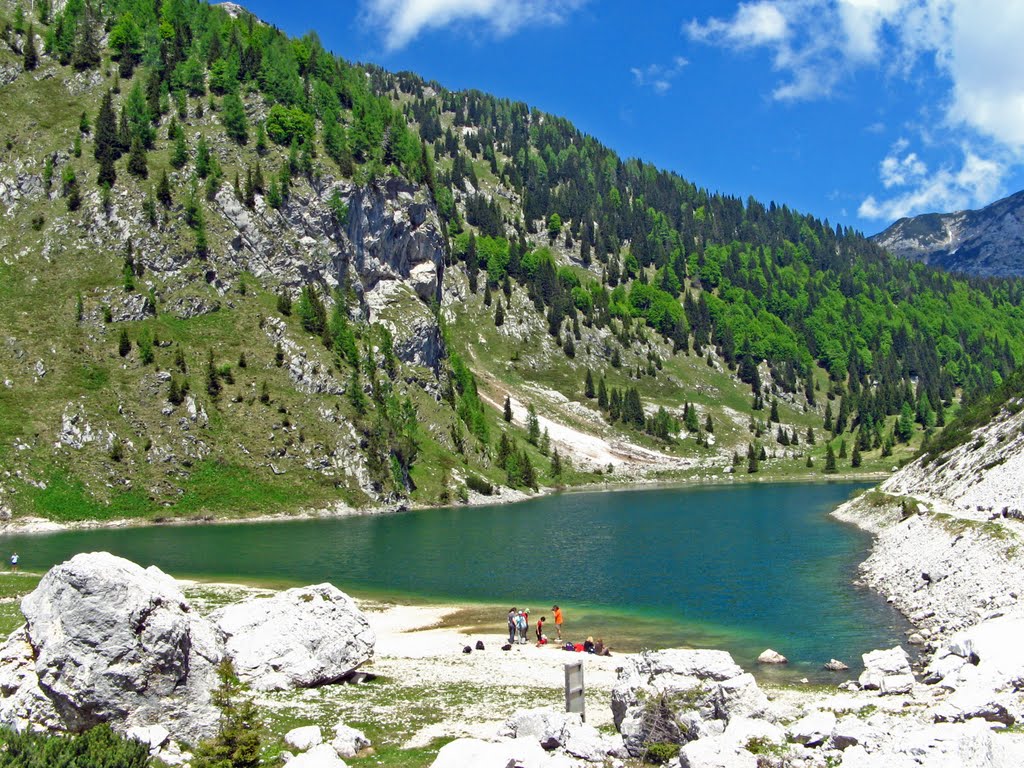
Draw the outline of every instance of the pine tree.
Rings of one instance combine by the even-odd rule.
[[[121,357],[125,357],[131,352],[131,343],[126,329],[121,329],[119,337],[118,352]]]
[[[97,29],[91,14],[87,11],[81,18],[79,22],[79,37],[71,61],[74,68],[80,71],[96,68],[100,62],[100,48]]]
[[[838,471],[836,463],[836,456],[831,444],[829,442],[827,445],[825,466],[823,471],[827,474],[834,474]]]
[[[505,312],[501,300],[499,299],[496,307],[494,319],[495,326],[498,327],[502,326],[504,324],[505,316]]]
[[[30,24],[26,33],[26,38],[23,49],[23,67],[25,71],[33,71],[38,65],[38,55],[35,43],[35,34],[33,25]]]
[[[750,475],[759,471],[759,465],[758,454],[753,443],[748,444],[747,459],[747,471]]]
[[[833,432],[833,415],[830,401],[826,405],[823,428],[826,432]]]
[[[591,399],[595,398],[595,392],[593,378],[591,370],[588,368],[586,372],[584,387],[584,394],[586,398]]]
[[[806,440],[809,445],[815,445],[816,441],[815,435],[812,427],[808,427],[806,436]]]
[[[605,378],[602,376],[598,386],[598,406],[602,411],[607,410],[609,402],[608,399],[608,395]]]
[[[292,300],[288,290],[282,290],[277,296],[277,308],[280,314],[284,316],[290,316],[292,313]]]
[[[862,463],[862,459],[860,450],[858,445],[855,444],[852,452],[851,461],[851,467],[856,468],[860,467]]]
[[[158,184],[156,194],[156,198],[165,208],[169,208],[173,203],[170,188],[169,179],[166,171],[164,171]]]
[[[208,358],[206,369],[206,389],[211,398],[217,399],[222,389],[221,383],[216,370],[212,349],[209,349]]]
[[[132,140],[130,153],[127,165],[128,172],[139,178],[148,178],[148,166],[146,156],[146,152],[142,141],[139,136],[135,136]]]
[[[845,439],[840,441],[840,447],[839,451],[838,458],[843,459],[847,458],[847,445]]]
[[[534,405],[531,402],[528,407],[527,430],[528,434],[527,438],[529,443],[536,446],[539,443],[540,433],[539,419]]]
[[[773,398],[771,403],[771,407],[770,412],[769,421],[775,423],[779,423],[780,421],[779,413],[778,408],[778,399]]]
[[[562,473],[562,461],[559,453],[556,447],[552,453],[551,462],[551,475],[554,477],[561,477]]]
[[[513,414],[511,402],[510,398],[507,394],[505,399],[504,404],[503,416],[505,421],[511,423],[513,418]]]
[[[222,713],[216,736],[209,740],[201,742],[192,761],[193,768],[257,768],[261,763],[261,747],[259,715],[251,699],[242,695],[239,682],[229,660],[224,660],[218,668],[219,685],[212,693],[211,699]]]
[[[704,430],[709,434],[714,434],[714,427],[712,418],[709,412],[706,417]]]
[[[814,465],[812,457],[809,453],[807,456],[805,467],[809,468],[813,468]]]
[[[171,165],[175,168],[180,169],[186,165],[188,161],[188,149],[184,130],[179,125],[173,137],[174,145],[170,160]]]
[[[234,93],[227,93],[222,100],[221,121],[228,136],[240,145],[245,145],[248,140],[248,129],[245,108],[239,96]]]

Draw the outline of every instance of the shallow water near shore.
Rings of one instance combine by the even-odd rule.
[[[448,621],[480,632],[503,633],[506,611],[513,605],[530,608],[532,623],[558,602],[565,612],[565,636],[577,642],[592,634],[621,652],[663,647],[712,647],[731,651],[738,662],[764,679],[787,681],[804,676],[816,681],[836,680],[820,668],[832,656],[858,670],[861,653],[900,642],[908,625],[880,596],[851,584],[871,542],[866,534],[830,519],[827,513],[864,485],[843,483],[663,488],[611,493],[579,493],[550,496],[514,505],[428,510],[390,516],[264,523],[84,530],[3,537],[1,546],[20,552],[23,568],[42,571],[79,552],[106,550],[181,577],[243,581],[278,586],[329,581],[356,595],[404,602],[460,604],[467,607]],[[786,668],[756,669],[756,656],[770,646],[792,660]]]

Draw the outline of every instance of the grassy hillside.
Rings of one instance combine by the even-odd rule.
[[[562,120],[479,93],[452,93],[414,77],[352,66],[324,51],[313,35],[295,41],[253,19],[186,0],[162,3],[116,0],[95,11],[73,0],[51,17],[20,18],[14,2],[0,0],[0,207],[0,510],[61,520],[248,515],[370,503],[453,503],[495,485],[532,487],[652,478],[787,477],[821,477],[831,448],[839,472],[885,471],[910,455],[960,407],[998,385],[1022,355],[1021,285],[1013,282],[967,283],[891,260],[856,234],[776,206],[726,199],[636,161],[624,162]],[[444,276],[430,298],[410,268],[409,253]],[[38,54],[35,68],[26,68],[30,21]],[[502,417],[505,397],[517,404],[511,424]],[[105,124],[103,103],[109,95],[114,122]],[[598,405],[601,383],[611,403]]]

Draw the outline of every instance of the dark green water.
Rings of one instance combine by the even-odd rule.
[[[899,641],[907,624],[879,596],[850,584],[871,542],[865,534],[832,521],[826,514],[861,486],[852,484],[758,484],[735,487],[684,488],[559,495],[510,506],[432,510],[392,516],[272,523],[92,530],[4,537],[0,548],[19,551],[24,569],[41,571],[81,551],[106,550],[175,575],[280,583],[331,582],[356,594],[480,603],[493,606],[493,631],[502,631],[508,606],[530,606],[534,619],[557,601],[565,611],[566,633],[576,640],[592,634],[621,649],[688,646],[725,648],[748,669],[762,649],[772,646],[794,662],[784,673],[823,678],[814,672],[832,656],[858,667],[861,653]],[[474,611],[482,626],[489,613]]]

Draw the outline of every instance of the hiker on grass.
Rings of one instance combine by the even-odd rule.
[[[11,570],[14,571],[18,571],[19,557],[16,551],[11,556],[10,560]]]
[[[562,638],[563,613],[558,605],[554,605],[552,608],[554,622],[556,627],[557,639],[561,640]]]
[[[525,636],[527,624],[527,621],[522,610],[516,614],[515,620],[514,641],[516,644],[525,643]]]
[[[517,620],[517,610],[514,606],[508,613],[507,619],[509,636],[509,644],[513,644],[516,640]]]

